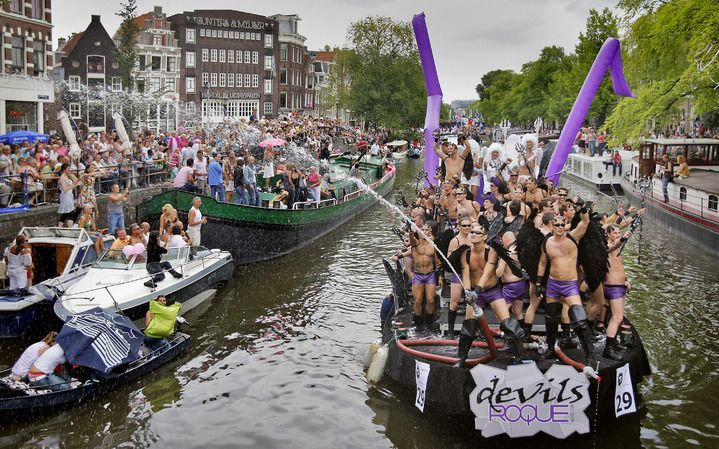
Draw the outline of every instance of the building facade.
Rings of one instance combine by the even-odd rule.
[[[278,57],[279,105],[278,113],[296,113],[311,114],[314,108],[314,69],[305,44],[306,37],[298,33],[298,23],[301,19],[296,14],[290,15],[277,14],[270,17],[276,20],[279,26],[279,53]]]
[[[44,104],[53,102],[55,98],[53,82],[48,78],[48,72],[53,68],[51,0],[9,0],[0,10],[0,22],[2,26],[2,39],[3,47],[2,70],[0,74],[0,134],[20,130],[44,132]]]
[[[156,133],[177,129],[180,118],[180,81],[182,61],[182,53],[177,39],[161,7],[155,7],[153,11],[137,17],[135,21],[140,30],[136,39],[136,47],[138,55],[138,62],[133,72],[134,86],[135,92],[159,95],[158,101],[153,104],[148,104],[146,110],[135,114],[133,125],[137,128],[147,128]]]
[[[100,132],[114,127],[111,118],[114,112],[123,113],[122,106],[110,97],[107,93],[116,93],[119,97],[123,90],[120,67],[114,56],[115,44],[103,26],[99,15],[92,15],[90,23],[84,32],[75,34],[57,51],[61,58],[58,62],[64,80],[62,105],[68,112],[70,116],[78,125],[85,124],[89,132]]]
[[[194,10],[171,16],[167,19],[175,32],[182,52],[182,62],[180,69],[179,96],[187,117],[195,116],[203,123],[218,123],[227,118],[245,118],[275,115],[278,107],[276,95],[278,88],[278,80],[275,74],[277,52],[279,48],[277,22],[268,17],[231,10]]]

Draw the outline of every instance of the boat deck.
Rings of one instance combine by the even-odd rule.
[[[719,172],[710,170],[692,169],[689,176],[686,178],[673,178],[676,184],[703,191],[712,194],[719,194]]]

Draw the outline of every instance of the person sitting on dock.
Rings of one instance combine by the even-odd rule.
[[[592,332],[588,323],[586,313],[582,305],[580,296],[577,265],[579,242],[584,235],[589,224],[589,214],[587,209],[581,209],[581,222],[570,232],[566,232],[570,224],[561,214],[554,218],[552,235],[545,240],[537,272],[537,281],[535,287],[538,297],[546,296],[546,309],[545,320],[548,350],[546,356],[550,359],[554,354],[554,348],[558,333],[558,329],[562,313],[562,303],[568,304],[569,308],[570,325],[579,338],[588,361],[592,357],[593,349]],[[548,262],[550,265],[549,276],[547,280],[545,296],[543,284]]]
[[[170,346],[165,337],[169,337],[174,331],[174,327],[181,308],[181,303],[177,302],[168,306],[166,296],[160,295],[157,299],[149,301],[149,308],[145,317],[145,335],[143,344],[153,351]]]
[[[27,378],[28,372],[31,367],[42,354],[55,343],[57,332],[52,331],[45,336],[41,341],[34,343],[27,348],[13,366],[11,372],[12,376],[14,380],[22,380]]]
[[[433,242],[436,224],[428,221],[419,231],[413,224],[409,235],[412,252],[413,264],[412,292],[414,300],[414,323],[419,328],[432,323],[435,310],[435,301],[437,280],[435,271],[440,262]],[[422,312],[423,301],[426,301],[426,316]]]
[[[632,235],[631,231],[626,232],[622,237],[620,228],[615,225],[608,225],[607,234],[609,257],[609,270],[604,280],[604,297],[609,301],[611,316],[606,329],[606,345],[602,356],[617,361],[622,361],[624,351],[616,338],[618,330],[624,319],[624,313],[625,297],[630,285],[626,278],[622,258],[620,253],[625,243]]]

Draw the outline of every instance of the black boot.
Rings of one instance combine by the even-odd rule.
[[[463,323],[459,338],[458,349],[458,357],[460,360],[453,367],[466,367],[466,359],[468,358],[470,349],[479,329],[479,323],[477,319],[465,319]]]
[[[561,349],[577,349],[577,344],[572,338],[571,332],[571,328],[569,323],[562,323],[561,326],[562,331],[561,334],[559,345]]]
[[[448,338],[454,340],[456,332],[455,331],[455,326],[457,314],[457,312],[455,309],[454,311],[450,309],[448,312],[448,333],[447,331]]]
[[[432,331],[439,331],[439,323],[435,314],[428,314],[425,316],[426,324],[427,328]]]
[[[415,327],[417,331],[424,329],[424,315],[413,315],[413,320]]]
[[[504,333],[508,344],[512,352],[518,361],[525,358],[522,340],[524,336],[524,331],[517,320],[512,317],[503,320],[500,324],[500,328]]]
[[[173,269],[168,270],[168,271],[173,277],[178,279],[183,277],[183,275],[182,274],[178,272]]]
[[[604,350],[602,356],[609,359],[617,361],[623,361],[624,351],[618,342],[616,337],[606,337],[606,345]]]
[[[524,332],[524,337],[522,341],[526,343],[530,343],[534,341],[533,340],[531,334],[531,330],[533,326],[533,323],[528,323],[524,320],[520,322]]]
[[[152,288],[154,289],[156,286],[153,280],[151,279],[147,281],[142,284],[147,287]]]
[[[572,305],[569,309],[569,315],[572,328],[579,338],[583,350],[588,364],[593,360],[593,350],[594,350],[591,331],[588,324],[585,309],[580,305]]]
[[[559,326],[561,319],[562,304],[559,301],[554,303],[547,303],[545,307],[545,323],[546,335],[547,351],[543,356],[547,359],[554,358],[554,350],[558,334]]]

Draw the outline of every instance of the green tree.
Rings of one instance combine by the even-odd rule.
[[[481,82],[477,87],[478,94],[480,92],[480,100],[472,105],[472,109],[477,109],[482,113],[487,123],[497,123],[507,117],[508,107],[506,97],[519,76],[513,70],[494,70],[486,73],[482,78]]]
[[[136,48],[136,37],[140,29],[135,21],[137,8],[136,0],[127,0],[127,2],[120,4],[121,10],[115,14],[123,19],[117,33],[116,47],[114,51],[114,55],[116,60],[119,65],[122,81],[127,90],[133,91],[133,84],[132,73],[138,58],[138,54]]]
[[[347,65],[348,72],[346,76],[352,81],[345,100],[350,109],[356,114],[364,116],[367,121],[377,126],[398,129],[419,126],[423,123],[426,105],[426,91],[420,63],[411,26],[408,22],[397,22],[388,17],[372,16],[351,24],[348,30],[347,37],[352,57]]]

